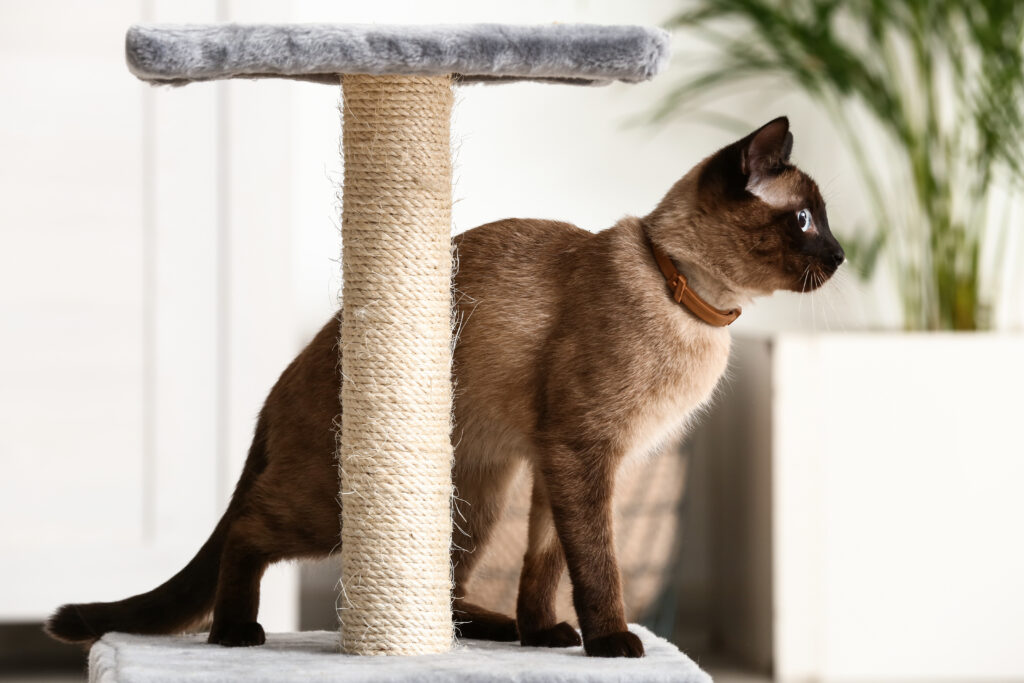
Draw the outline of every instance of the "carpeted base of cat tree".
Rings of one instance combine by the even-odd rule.
[[[710,683],[712,679],[676,647],[638,625],[629,628],[641,638],[647,653],[642,659],[606,659],[585,657],[581,647],[563,649],[525,648],[516,643],[500,643],[464,640],[446,654],[402,657],[364,657],[338,654],[338,633],[322,631],[269,634],[265,646],[249,648],[227,648],[207,644],[205,633],[185,636],[142,636],[114,633],[106,635],[92,647],[89,658],[89,679],[91,683],[260,683],[390,681],[554,682],[591,681]]]

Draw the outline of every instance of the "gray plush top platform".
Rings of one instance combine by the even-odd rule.
[[[89,660],[90,683],[281,683],[391,681],[413,681],[429,683],[443,681],[495,682],[500,681],[534,682],[605,681],[668,683],[711,683],[711,678],[670,643],[635,625],[629,626],[645,644],[647,655],[641,659],[604,659],[584,657],[581,647],[564,649],[528,648],[515,643],[496,643],[481,641],[464,641],[448,654],[410,657],[357,657],[338,654],[338,633],[321,631],[269,635],[266,645],[252,648],[226,648],[205,643],[205,634],[182,636],[139,636],[115,633],[106,635],[91,648]]]
[[[135,25],[126,34],[126,50],[129,69],[142,80],[157,83],[182,84],[193,81],[238,78],[287,78],[337,84],[339,74],[453,75],[465,82],[524,80],[590,85],[615,81],[636,82],[650,79],[668,62],[669,35],[660,29],[647,27],[559,24],[536,26],[485,24],[414,26],[304,24],[270,25],[219,24],[170,26]]]

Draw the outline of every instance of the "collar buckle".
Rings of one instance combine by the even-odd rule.
[[[681,273],[677,273],[668,283],[673,294],[673,298],[676,303],[681,303],[683,299],[684,294],[687,289],[687,280]]]
[[[712,326],[724,327],[732,323],[742,312],[739,307],[725,311],[720,310],[710,305],[688,286],[686,277],[678,271],[669,257],[653,243],[645,230],[644,237],[670,290],[672,298],[676,303],[684,306],[697,318]]]

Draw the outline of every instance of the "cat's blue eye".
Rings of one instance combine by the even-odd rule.
[[[802,209],[797,212],[797,219],[798,227],[804,232],[808,231],[811,226],[811,217],[809,211],[806,209]]]

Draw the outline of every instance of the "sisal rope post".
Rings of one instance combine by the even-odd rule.
[[[340,641],[344,653],[406,655],[446,652],[453,642],[450,549],[453,452],[451,442],[451,193],[450,118],[453,97],[450,77],[344,75],[342,80],[344,177],[342,223],[343,296],[340,351],[343,380],[341,395],[343,415],[339,449],[342,588],[339,600]]]

